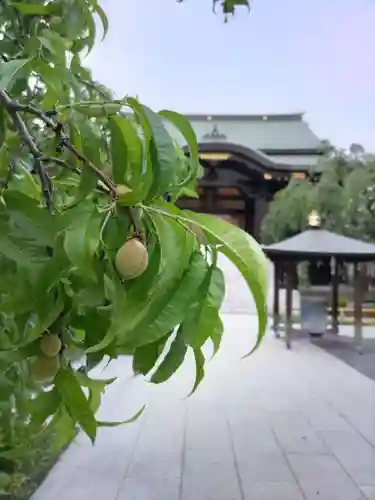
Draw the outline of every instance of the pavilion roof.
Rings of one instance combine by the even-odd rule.
[[[368,261],[375,260],[375,244],[369,243],[349,237],[343,236],[324,229],[317,228],[307,229],[307,230],[292,237],[271,245],[262,247],[264,251],[271,259],[276,258],[289,257],[300,260],[304,258],[317,257],[327,257],[331,256],[354,261]]]

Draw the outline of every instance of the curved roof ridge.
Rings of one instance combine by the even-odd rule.
[[[297,112],[274,113],[204,113],[184,113],[184,116],[191,120],[196,120],[213,121],[217,120],[228,121],[268,121],[266,120],[275,121],[286,121],[293,120],[301,121],[306,113],[303,111],[295,111]]]

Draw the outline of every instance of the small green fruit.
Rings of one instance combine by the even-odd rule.
[[[116,194],[117,200],[119,205],[122,205],[127,206],[135,204],[137,201],[136,195],[131,188],[125,185],[120,184],[116,186]]]
[[[120,197],[132,192],[132,189],[125,185],[120,184],[116,186],[116,194],[120,199]]]
[[[62,344],[60,339],[58,335],[54,334],[45,334],[42,338],[40,342],[40,347],[43,354],[49,357],[53,357],[55,356],[60,352]]]
[[[130,239],[118,250],[115,261],[116,268],[120,275],[126,280],[130,280],[140,276],[147,269],[148,263],[148,253],[146,247],[138,238],[134,237]]]
[[[33,380],[37,383],[43,383],[52,381],[59,369],[60,364],[58,356],[53,357],[49,357],[44,355],[40,355],[35,358],[31,364],[30,369],[30,373]]]

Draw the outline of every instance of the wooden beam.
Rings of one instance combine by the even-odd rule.
[[[332,309],[331,313],[332,317],[332,332],[337,335],[339,331],[339,263],[337,259],[338,258],[334,258],[334,267],[331,286],[332,286],[332,290],[331,305]]]
[[[274,334],[276,338],[280,338],[279,325],[280,327],[280,311],[279,304],[280,292],[279,294],[280,289],[280,285],[281,271],[280,264],[277,260],[274,263],[274,283],[273,306],[273,323],[272,327]]]
[[[287,348],[291,350],[292,342],[292,331],[293,325],[292,320],[293,298],[293,277],[292,272],[293,266],[289,262],[286,267],[286,300],[285,323],[285,340]]]
[[[355,347],[359,353],[363,353],[363,330],[362,309],[363,291],[361,271],[361,267],[359,263],[355,263],[354,266],[354,341]]]

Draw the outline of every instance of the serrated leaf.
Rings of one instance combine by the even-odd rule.
[[[182,364],[186,356],[187,348],[182,335],[178,331],[177,334],[171,345],[169,350],[165,357],[151,378],[151,382],[157,384],[164,382],[170,378],[178,369]]]
[[[182,226],[175,221],[153,214],[152,219],[160,247],[160,256],[153,253],[146,272],[134,281],[129,293],[125,293],[125,289],[122,282],[116,291],[111,325],[106,335],[99,344],[91,347],[87,352],[97,352],[107,347],[113,340],[118,347],[126,347],[129,331],[133,337],[138,329],[144,328],[159,314],[170,294],[180,282],[181,278],[189,263],[194,246],[194,239],[191,234],[186,232]],[[153,277],[149,282],[145,277],[146,273],[150,273]],[[154,247],[159,252],[158,246]]]
[[[115,183],[121,184],[128,183],[135,193],[139,194],[139,200],[144,198],[145,179],[142,173],[142,158],[143,148],[141,140],[132,121],[124,117],[116,116],[109,119],[108,125],[110,133],[110,137],[113,177]],[[149,185],[146,182],[146,187]]]
[[[83,104],[77,104],[73,105],[73,109],[78,112],[85,116],[90,117],[103,117],[115,115],[121,110],[121,104],[114,103],[94,104],[87,104],[81,103]]]
[[[130,98],[126,101],[140,117],[142,125],[146,130],[146,135],[150,135],[149,153],[151,157],[153,180],[147,196],[148,201],[152,200],[163,195],[167,192],[169,187],[174,185],[176,178],[176,173],[175,171],[178,160],[176,149],[172,139],[165,128],[162,118],[156,113],[146,106],[142,105],[134,98]]]
[[[96,174],[92,169],[85,165],[84,165],[81,172],[80,178],[77,195],[73,203],[74,205],[81,201],[90,195],[95,189],[97,185],[97,178]]]
[[[180,213],[181,219],[195,223],[202,228],[208,237],[218,245],[218,250],[229,258],[239,270],[245,279],[254,299],[258,314],[258,333],[257,340],[252,352],[258,347],[265,333],[267,324],[267,301],[268,279],[268,265],[267,260],[259,244],[247,233],[227,222],[219,218],[209,215],[185,211]]]
[[[168,334],[154,342],[139,347],[135,349],[133,357],[133,370],[135,374],[141,374],[145,375],[150,372],[156,363],[168,339],[173,332],[169,332]]]
[[[8,62],[4,62],[0,63],[0,90],[5,90],[10,91],[13,85],[20,76],[24,76],[24,72],[25,68],[30,61],[29,59],[15,59]]]
[[[192,302],[197,291],[204,277],[206,269],[206,261],[200,253],[196,252],[192,256],[191,260],[187,269],[179,281],[170,289],[169,293],[164,292],[158,301],[158,311],[153,316],[149,315],[134,329],[128,332],[120,341],[132,346],[137,347],[154,341],[163,336],[181,323],[184,319],[188,306]]]
[[[52,290],[48,293],[43,294],[35,297],[34,302],[37,315],[35,324],[27,335],[24,344],[31,342],[50,327],[59,317],[63,311],[65,302],[64,301],[64,294],[60,285],[57,290]]]
[[[40,428],[48,418],[56,413],[59,407],[61,402],[61,398],[59,393],[55,387],[52,390],[40,392],[36,397],[30,401],[31,424],[30,425],[36,429]]]
[[[98,421],[97,423],[98,427],[117,427],[126,424],[132,423],[136,421],[143,413],[144,411],[147,407],[147,405],[144,405],[134,416],[126,420],[117,422],[112,422]]]
[[[178,113],[167,110],[163,110],[158,113],[171,122],[179,131],[183,136],[188,146],[190,155],[189,159],[190,169],[187,176],[180,185],[181,187],[186,186],[193,180],[195,180],[197,176],[200,164],[199,163],[199,148],[194,130],[189,121],[186,117]],[[198,197],[194,191],[185,188],[185,193],[193,193],[193,197]]]
[[[128,133],[130,136],[133,132],[133,137],[130,138],[134,141],[134,137],[135,131],[132,124],[124,117],[117,116],[110,118],[108,124],[110,135],[110,142],[112,162],[112,173],[115,184],[124,184],[128,167]]]
[[[86,17],[86,25],[88,32],[88,36],[86,37],[88,50],[87,55],[89,54],[94,46],[96,38],[96,25],[95,20],[91,12],[87,10]]]
[[[93,263],[95,254],[99,245],[101,220],[100,216],[96,213],[84,212],[77,210],[76,220],[66,229],[64,237],[64,249],[70,261],[79,271],[79,272],[96,281],[96,276]]]
[[[59,371],[55,378],[55,385],[68,412],[72,419],[79,424],[84,431],[91,439],[94,444],[97,430],[97,424],[94,414],[91,409],[90,404],[83,391],[74,373],[69,369],[64,368]]]
[[[217,353],[220,347],[224,328],[222,321],[219,315],[218,315],[211,325],[210,330],[209,336],[212,342],[213,346],[213,353],[212,357]]]
[[[69,47],[68,44],[69,42],[62,37],[56,32],[49,30],[44,30],[41,36],[38,37],[38,39],[41,44],[47,51],[51,53],[53,57],[57,59],[59,63],[65,67],[66,61],[66,51]],[[69,76],[64,74],[65,78],[69,78]],[[63,78],[63,75],[60,75],[60,78]]]
[[[101,6],[97,3],[96,4],[94,7],[94,11],[99,17],[101,21],[103,28],[103,34],[102,39],[103,41],[106,36],[108,31],[109,25],[108,18]]]
[[[16,191],[24,194],[40,202],[41,200],[41,190],[40,185],[33,176],[30,172],[28,166],[21,162],[17,166],[17,173],[13,175],[11,180],[8,186],[9,191]]]
[[[205,358],[201,350],[202,349],[197,348],[193,349],[196,371],[196,375],[194,385],[191,392],[190,392],[188,396],[191,396],[196,390],[200,384],[204,377],[205,371],[204,373]]]
[[[204,281],[198,291],[194,304],[189,311],[182,327],[186,342],[194,348],[200,348],[206,341],[209,336],[212,329],[212,325],[216,322],[225,293],[225,283],[224,276],[221,270],[212,265]]]
[[[80,385],[89,389],[89,396],[88,400],[91,408],[94,414],[97,412],[100,407],[103,393],[104,393],[107,386],[115,382],[116,378],[109,379],[103,380],[92,379],[86,375],[76,372],[75,375]]]
[[[78,151],[82,151],[83,149],[82,139],[81,134],[79,128],[72,123],[69,123],[70,139],[72,143]],[[72,161],[74,162],[74,166],[75,168],[79,168],[81,166],[80,161],[75,155],[72,155]]]

